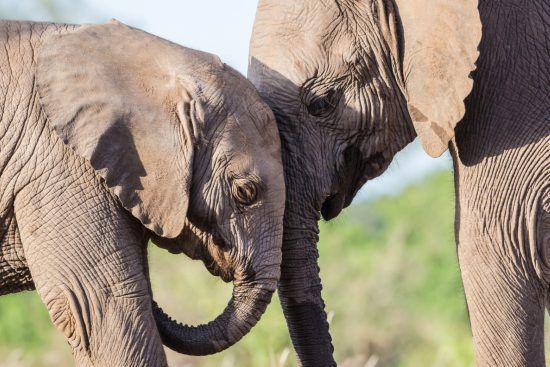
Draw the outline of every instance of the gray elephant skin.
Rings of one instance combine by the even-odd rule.
[[[550,5],[548,1],[486,0],[333,0],[260,0],[251,43],[249,77],[275,113],[281,137],[287,194],[283,241],[283,260],[279,293],[295,349],[302,366],[334,366],[333,349],[322,298],[316,247],[320,214],[328,220],[338,215],[366,181],[381,174],[398,151],[418,136],[426,152],[436,157],[449,148],[454,162],[456,197],[456,228],[457,251],[473,335],[477,366],[544,366],[543,319],[549,298],[550,264]]]
[[[279,139],[274,115],[245,78],[212,55],[188,49],[114,21],[101,25],[71,25],[0,21],[0,295],[36,288],[56,327],[65,335],[78,366],[166,366],[163,343],[179,352],[200,355],[221,351],[238,341],[260,318],[275,291],[280,272],[284,195],[284,182]],[[153,301],[148,276],[146,245],[150,239],[174,253],[184,253],[203,261],[212,273],[234,283],[233,295],[225,310],[212,323],[193,327],[174,322]]]

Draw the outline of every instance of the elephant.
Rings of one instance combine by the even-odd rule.
[[[233,345],[255,325],[267,307],[279,279],[285,194],[280,142],[274,115],[247,79],[212,54],[189,49],[113,20],[104,24],[72,25],[48,23],[0,21],[0,96],[0,295],[36,288],[54,324],[71,346],[75,362],[78,366],[167,366],[163,344],[179,352],[196,355],[215,353]],[[185,326],[173,320],[154,302],[148,275],[147,248],[149,240],[176,253],[189,253],[204,262],[211,273],[234,285],[229,305],[213,322],[198,326]]]
[[[490,0],[343,0],[327,1],[305,0],[260,0],[250,43],[248,76],[275,114],[281,138],[287,201],[284,220],[282,273],[278,291],[295,350],[302,366],[336,366],[317,264],[318,220],[335,218],[349,204],[364,183],[385,171],[395,154],[418,136],[425,151],[436,158],[449,148],[453,160],[456,193],[455,230],[458,256],[473,337],[477,366],[544,366],[543,322],[545,306],[549,303],[550,261],[550,87],[550,4],[546,1]]]

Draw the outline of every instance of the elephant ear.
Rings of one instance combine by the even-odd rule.
[[[465,111],[464,100],[472,89],[473,81],[469,76],[474,69],[478,54],[478,47],[481,37],[481,24],[477,7],[479,0],[396,0],[402,24],[404,43],[403,68],[408,109],[416,131],[426,152],[433,157],[440,156],[448,147],[448,142],[454,137],[454,127],[462,118]]]
[[[182,48],[149,34],[113,21],[102,25],[85,25],[73,32],[53,36],[39,49],[37,57],[36,83],[42,106],[51,127],[68,146],[87,160],[125,207],[148,228],[163,237],[175,237],[182,231],[188,207],[193,155],[192,127],[193,103],[174,73],[174,62]]]

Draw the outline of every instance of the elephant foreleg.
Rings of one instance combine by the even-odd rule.
[[[76,364],[80,366],[167,366],[166,359],[152,312],[152,302],[145,267],[145,251],[146,239],[140,226],[119,207],[115,201],[106,196],[100,200],[91,196],[84,198],[70,193],[70,189],[79,186],[69,185],[69,190],[59,191],[59,199],[19,201],[16,211],[24,252],[37,290],[58,330],[63,333],[72,348]]]
[[[62,237],[51,237],[51,242],[46,249],[39,250],[28,248],[28,261],[38,293],[46,306],[56,328],[63,333],[72,348],[76,363],[81,366],[166,366],[165,356],[152,314],[148,283],[142,270],[139,251],[122,248],[112,248],[100,253],[88,250],[102,244],[90,242],[83,236],[82,241],[86,246],[74,246],[76,241],[69,243]]]
[[[548,285],[539,276],[533,265],[532,257],[521,249],[529,248],[528,244],[516,245],[514,240],[504,232],[492,230],[487,218],[479,218],[475,221],[462,219],[458,247],[459,260],[473,335],[477,366],[538,367],[545,367],[544,344],[544,316]]]

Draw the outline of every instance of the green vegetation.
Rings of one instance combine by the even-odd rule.
[[[469,366],[473,365],[471,339],[453,240],[453,200],[451,175],[447,172],[428,178],[424,184],[408,188],[400,196],[383,198],[353,206],[333,222],[321,224],[320,257],[324,290],[337,357],[341,365],[349,367],[384,366],[412,367],[419,366]],[[44,309],[35,293],[24,293],[0,298],[0,360],[8,361],[0,366],[72,366],[69,347],[53,328]],[[171,313],[186,323],[206,322],[222,310],[231,293],[231,287],[210,276],[200,262],[193,262],[182,256],[175,256],[151,246],[151,264],[156,299]],[[296,366],[281,308],[275,299],[264,318],[242,342],[224,353],[206,358],[193,358],[170,353],[171,366],[252,366]]]

